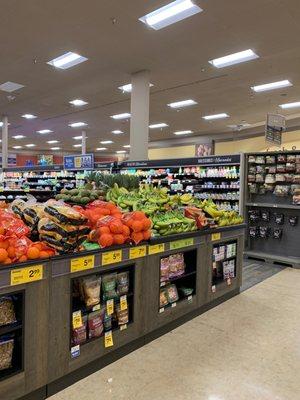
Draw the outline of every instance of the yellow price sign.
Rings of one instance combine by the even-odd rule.
[[[72,318],[72,323],[73,329],[77,329],[83,326],[83,323],[81,310],[78,311],[74,312],[73,311]]]
[[[170,248],[171,250],[175,250],[186,247],[194,245],[194,238],[186,238],[188,239],[184,239],[176,241],[170,243]]]
[[[89,256],[77,258],[71,260],[71,268],[70,266],[71,273],[73,273],[77,272],[94,268],[95,262],[95,258],[94,254]]]
[[[113,340],[113,338],[112,331],[107,331],[109,332],[105,332],[104,340],[104,344],[105,348],[112,347],[114,345]]]
[[[112,298],[111,300],[107,300],[106,305],[106,309],[107,315],[112,315],[114,312],[114,301]]]
[[[129,259],[134,259],[142,257],[145,257],[147,253],[147,247],[145,246],[138,246],[140,247],[135,247],[130,249],[129,252]]]
[[[16,285],[28,283],[41,280],[43,279],[43,265],[34,265],[34,266],[18,269],[12,270],[11,273],[11,285]]]
[[[75,157],[74,160],[75,168],[81,168],[81,157]]]
[[[30,192],[30,188],[26,188],[25,187],[24,192]]]
[[[0,187],[0,192],[3,192],[4,190],[4,188],[2,187]]]
[[[149,250],[148,251],[149,255],[152,255],[166,251],[165,250],[165,244],[163,243],[155,245],[153,245],[149,246]]]
[[[213,233],[211,236],[211,240],[213,241],[217,241],[221,239],[221,233]]]
[[[122,250],[117,250],[108,252],[102,254],[102,265],[107,265],[120,262],[122,261]]]
[[[122,311],[127,310],[128,306],[127,300],[127,296],[125,295],[124,295],[120,297],[120,310]]]

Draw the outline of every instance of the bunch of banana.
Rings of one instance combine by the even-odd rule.
[[[140,211],[144,212],[147,216],[152,216],[152,215],[160,210],[160,207],[157,205],[153,203],[149,202],[145,202],[141,200],[139,200],[133,204],[133,211]]]
[[[118,204],[118,198],[123,195],[128,195],[129,193],[127,189],[123,187],[119,187],[117,183],[115,183],[113,187],[107,191],[106,196],[106,200],[109,201],[113,202],[116,204]]]
[[[169,211],[164,213],[157,213],[151,217],[153,224],[153,231],[154,235],[159,236],[163,236],[180,233],[193,231],[197,230],[196,223],[194,219],[186,218],[182,211]]]
[[[188,193],[181,195],[180,197],[180,201],[182,205],[184,205],[193,204],[194,202],[194,198],[192,194]]]

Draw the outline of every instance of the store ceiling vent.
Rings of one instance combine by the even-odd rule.
[[[24,87],[24,85],[13,82],[8,81],[0,85],[0,90],[10,93],[20,89]]]

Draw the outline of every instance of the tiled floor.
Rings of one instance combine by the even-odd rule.
[[[159,400],[299,400],[300,393],[300,271],[286,268],[260,283],[243,292],[239,295],[136,351],[52,397],[51,400]]]

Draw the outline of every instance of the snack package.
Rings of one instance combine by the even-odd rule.
[[[260,155],[257,155],[255,159],[255,163],[258,164],[265,164],[265,157]]]
[[[88,315],[88,321],[89,335],[89,339],[99,337],[102,335],[104,328],[104,323],[105,309],[103,306],[101,309],[93,312]]]
[[[193,294],[194,290],[193,288],[181,287],[178,289],[179,291],[182,295],[182,296],[187,297]]]
[[[258,231],[257,227],[253,226],[251,227],[250,225],[249,230],[249,236],[252,238],[257,238],[258,236]]]
[[[296,155],[292,154],[288,155],[287,156],[287,163],[296,163]]]
[[[117,281],[117,274],[115,273],[112,274],[104,275],[102,279],[102,280],[103,300],[106,301],[108,300],[117,298],[118,296],[116,289]]]
[[[288,195],[290,191],[290,186],[286,185],[276,185],[274,190],[274,194],[279,197],[284,197],[288,196]]]
[[[79,345],[85,343],[87,339],[87,316],[85,315],[83,316],[82,317],[83,324],[81,327],[74,329],[73,327],[72,336],[72,344],[75,345]]]
[[[9,337],[4,337],[0,338],[0,371],[2,371],[8,369],[12,367],[12,360],[14,345],[14,339],[8,336]]]
[[[174,278],[184,274],[185,270],[185,268],[184,257],[182,253],[178,253],[169,256],[169,279]]]
[[[280,213],[274,213],[274,219],[276,224],[279,225],[283,225],[284,223],[284,214]]]
[[[235,276],[235,260],[232,260],[228,261],[224,261],[223,264],[223,276],[224,280],[226,280],[230,278],[234,278]]]
[[[168,298],[167,289],[165,288],[161,289],[160,290],[160,308],[161,308],[165,307],[168,303]]]
[[[129,291],[129,272],[122,272],[117,274],[117,292],[119,296],[126,295]]]
[[[288,217],[289,223],[290,225],[294,227],[295,226],[297,225],[298,221],[298,217],[296,216],[290,216]]]
[[[273,238],[276,239],[280,239],[282,238],[283,230],[281,229],[274,229],[273,234]]]
[[[85,303],[88,308],[92,307],[100,303],[100,295],[101,281],[101,277],[95,276],[90,276],[92,277],[87,277],[82,279],[82,284],[84,293],[84,297]]]
[[[173,285],[169,285],[166,289],[167,289],[167,295],[168,301],[169,303],[173,303],[177,301],[178,301],[179,298],[177,288],[175,284],[171,284]]]
[[[118,324],[119,326],[122,325],[127,324],[129,321],[129,315],[128,308],[125,310],[121,310],[119,303],[116,308],[116,312]]]
[[[287,161],[286,156],[285,154],[279,154],[277,157],[277,162],[280,163],[285,163]]]
[[[261,214],[260,216],[260,211],[258,210],[249,210],[248,213],[249,221],[254,222],[256,222],[260,220]]]
[[[0,297],[0,326],[11,324],[16,322],[16,319],[14,305],[12,298],[8,296],[2,296],[4,297]]]
[[[160,266],[160,282],[165,282],[169,280],[169,276],[170,266],[169,257],[165,257],[161,259]]]
[[[275,157],[276,156],[267,155],[266,158],[266,164],[274,164],[276,162]]]
[[[104,320],[104,329],[106,332],[111,330],[112,328],[112,316],[105,313]]]
[[[259,229],[259,234],[260,238],[266,238],[268,237],[270,233],[270,229],[269,228],[264,226],[260,226]]]
[[[248,160],[249,163],[255,163],[256,159],[254,155],[249,155]]]

